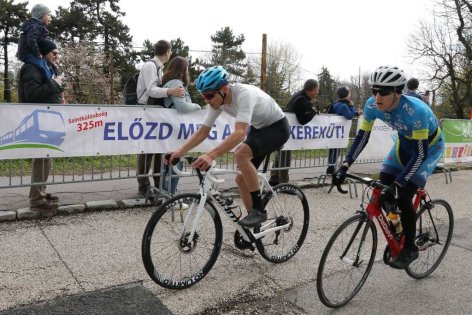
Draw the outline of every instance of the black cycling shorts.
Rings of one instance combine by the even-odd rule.
[[[285,117],[271,125],[260,129],[257,129],[252,126],[244,143],[248,145],[251,149],[253,154],[252,162],[256,169],[260,166],[266,155],[277,150],[281,149],[288,139],[289,139],[290,133],[288,121],[286,117]]]

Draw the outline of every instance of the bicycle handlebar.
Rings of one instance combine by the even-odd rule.
[[[356,180],[370,187],[383,189],[388,187],[389,186],[383,184],[378,180],[373,179],[369,177],[362,177],[358,175],[350,173],[346,173],[346,178],[348,178]],[[336,187],[339,193],[345,194],[349,191],[342,189],[341,184],[334,184],[332,183],[330,188],[328,191],[329,194],[333,188]]]
[[[206,170],[206,175],[209,181],[213,183],[214,184],[221,184],[225,182],[225,179],[220,179],[216,178],[214,173],[218,173],[210,171],[213,170],[216,164],[216,161],[213,161],[212,164],[208,170]],[[181,161],[180,157],[179,159],[175,159],[171,161],[169,162],[171,162],[173,166],[173,170],[177,175],[182,176],[191,176],[193,172],[184,172],[179,169],[178,170],[177,164]],[[189,164],[193,163],[196,159],[195,157],[187,156],[183,158],[186,159]],[[199,169],[195,169],[200,179],[203,179],[203,175]],[[171,155],[171,154],[165,154],[164,158],[168,161]]]

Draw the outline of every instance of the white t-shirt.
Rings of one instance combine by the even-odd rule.
[[[236,122],[248,123],[257,129],[260,129],[269,126],[285,117],[285,115],[274,99],[257,87],[250,85],[237,83],[231,85],[232,97],[232,104],[219,106],[221,107],[216,110],[210,107],[203,123],[205,126],[212,127],[214,122],[223,110],[236,119]]]

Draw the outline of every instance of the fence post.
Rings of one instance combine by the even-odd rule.
[[[267,91],[267,79],[266,66],[267,58],[266,60],[267,50],[267,34],[263,34],[262,41],[262,45],[261,64],[261,79],[260,86],[263,91]]]

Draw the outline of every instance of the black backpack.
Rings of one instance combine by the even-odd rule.
[[[124,103],[127,105],[138,105],[138,102],[142,95],[138,97],[137,92],[138,76],[139,78],[139,71],[129,77],[125,84],[122,92]],[[149,97],[147,105],[159,105],[163,106],[164,102],[163,98],[155,98]],[[158,74],[160,68],[155,60],[151,59],[147,62],[153,62],[156,66]]]

